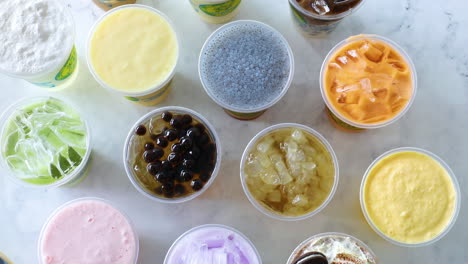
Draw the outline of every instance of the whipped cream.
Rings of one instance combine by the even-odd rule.
[[[72,48],[74,40],[74,24],[71,16],[58,0],[3,0],[1,4],[0,13],[0,44],[0,70],[12,74],[36,74],[51,70],[57,67],[67,59]]]

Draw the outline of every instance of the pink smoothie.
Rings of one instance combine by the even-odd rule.
[[[138,240],[131,225],[123,214],[113,207],[103,201],[95,200],[79,200],[66,205],[53,215],[43,230],[39,246],[39,252],[41,264],[136,264],[138,245]]]
[[[184,234],[173,244],[166,257],[164,264],[260,264],[261,262],[259,255],[252,243],[243,235],[238,231],[229,227],[220,225],[203,225],[192,229]]]

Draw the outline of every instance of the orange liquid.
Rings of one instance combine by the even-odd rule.
[[[414,90],[411,69],[406,60],[394,48],[379,40],[363,39],[348,44],[337,51],[331,58],[325,71],[324,87],[327,98],[335,110],[347,119],[360,124],[374,124],[384,122],[393,118],[403,110],[410,100]]]

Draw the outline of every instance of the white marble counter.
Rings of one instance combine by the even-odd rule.
[[[375,1],[368,0],[360,10],[341,24],[335,32],[325,39],[313,40],[305,39],[294,28],[286,0],[245,0],[237,19],[255,19],[269,24],[278,29],[290,42],[296,57],[296,73],[292,86],[284,99],[257,120],[248,122],[235,120],[227,116],[203,91],[197,75],[197,58],[202,45],[210,33],[219,26],[206,24],[200,20],[190,7],[188,0],[149,0],[140,2],[159,8],[173,19],[182,38],[182,51],[173,91],[163,105],[181,105],[195,109],[205,115],[216,127],[224,144],[223,162],[219,176],[209,190],[195,200],[181,205],[167,205],[154,202],[141,195],[130,183],[124,171],[121,156],[124,139],[130,127],[139,117],[154,108],[138,106],[100,87],[88,71],[84,59],[85,42],[89,29],[98,16],[103,13],[88,0],[65,0],[71,8],[77,24],[77,45],[80,62],[79,76],[73,86],[56,94],[77,103],[91,125],[94,148],[89,176],[79,186],[45,191],[25,189],[17,186],[4,177],[0,177],[0,250],[19,264],[37,263],[36,248],[38,234],[49,213],[62,203],[83,196],[96,196],[111,200],[130,216],[136,226],[141,239],[140,264],[160,264],[173,241],[182,233],[193,226],[208,223],[219,223],[232,226],[244,232],[256,245],[262,256],[264,263],[273,264],[285,263],[290,253],[301,241],[314,234],[327,231],[345,232],[360,238],[375,251],[382,263],[468,263],[468,209],[464,202],[457,223],[448,235],[432,246],[412,249],[394,246],[378,236],[365,222],[359,206],[359,187],[363,173],[372,160],[385,151],[398,146],[412,146],[426,148],[446,160],[456,174],[461,185],[463,201],[467,199],[468,143],[466,135],[468,130],[468,30],[468,2],[458,0],[436,1],[411,0]],[[242,151],[248,142],[257,132],[265,127],[280,122],[296,122],[311,126],[320,132],[329,140],[336,151],[340,162],[341,172],[338,190],[332,202],[318,215],[300,222],[279,222],[263,215],[250,204],[243,192],[239,178],[239,164]],[[385,128],[358,134],[347,134],[332,127],[325,116],[318,80],[320,66],[324,57],[334,44],[347,37],[359,33],[375,33],[391,38],[405,48],[413,59],[418,71],[419,91],[413,107],[399,122]],[[47,93],[23,81],[0,75],[0,111],[20,97]]]

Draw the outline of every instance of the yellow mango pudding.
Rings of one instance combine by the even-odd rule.
[[[410,59],[403,50],[390,40],[377,36],[359,35],[345,40],[337,45],[329,54],[323,63],[321,75],[321,90],[328,109],[328,113],[333,123],[337,124],[344,128],[357,130],[382,127],[395,121],[407,111],[413,100],[416,90],[416,75],[414,67]]]
[[[255,207],[267,215],[280,220],[300,220],[312,216],[324,208],[334,194],[338,180],[338,166],[336,157],[331,147],[321,135],[308,127],[297,124],[279,124],[274,126],[267,128],[254,137],[245,150],[241,163],[241,179],[246,195]]]
[[[88,43],[88,64],[93,75],[101,85],[117,91],[125,96],[130,100],[144,104],[154,104],[160,102],[166,96],[169,89],[169,83],[173,77],[178,58],[179,48],[177,36],[169,19],[159,11],[150,7],[141,5],[126,5],[113,9],[98,20],[91,31]]]
[[[459,212],[460,194],[458,183],[452,171],[440,158],[425,150],[414,148],[400,148],[388,152],[384,154],[371,164],[364,177],[361,186],[361,205],[366,220],[377,233],[394,244],[405,246],[423,246],[437,241],[447,233],[454,223]]]

